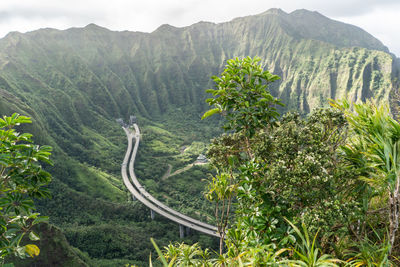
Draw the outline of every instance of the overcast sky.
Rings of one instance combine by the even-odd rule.
[[[83,27],[90,23],[94,23],[112,30],[123,30],[151,32],[161,25],[167,23],[178,27],[190,25],[199,21],[224,22],[237,17],[261,13],[270,8],[280,8],[287,12],[302,8],[319,12],[331,18],[356,25],[364,29],[382,41],[395,54],[400,58],[400,0],[338,0],[332,1],[312,0],[181,0],[52,0],[0,0],[0,37],[4,36],[11,31],[25,32],[47,27],[62,29],[73,27]]]

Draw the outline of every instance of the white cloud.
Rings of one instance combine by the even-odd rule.
[[[370,33],[381,41],[388,47],[391,52],[395,54],[399,57],[400,55],[400,34],[398,34],[400,26],[400,2],[398,7],[393,9],[387,8],[383,8],[377,7],[373,12],[364,14],[359,16],[351,17],[338,17],[337,19],[344,22],[356,25],[361,27],[365,30]]]
[[[71,27],[81,27],[91,23],[106,27],[112,30],[126,30],[151,32],[161,25],[167,23],[179,27],[186,26],[201,21],[221,22],[230,20],[237,17],[261,13],[270,8],[281,8],[287,12],[302,8],[318,11],[324,15],[357,25],[379,38],[396,54],[400,56],[400,41],[397,32],[399,26],[400,4],[398,0],[338,0],[332,1],[310,0],[244,0],[150,0],[143,1],[135,0],[71,0],[67,1],[57,0],[0,0],[0,37],[11,31],[19,31],[24,32],[46,27],[65,29]]]

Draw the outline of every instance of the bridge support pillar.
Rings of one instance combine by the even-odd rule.
[[[155,216],[155,214],[153,210],[150,210],[151,219],[154,220]]]
[[[184,230],[184,226],[183,225],[179,225],[180,238],[184,238],[184,233],[185,235]]]
[[[135,201],[136,201],[136,197],[132,194],[132,200]]]
[[[191,231],[191,228],[187,227],[186,228],[186,236],[189,236]]]

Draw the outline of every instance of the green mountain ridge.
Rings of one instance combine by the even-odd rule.
[[[86,92],[95,102],[104,105],[104,113],[116,116],[134,111],[149,115],[161,114],[170,105],[181,106],[185,103],[194,104],[199,111],[203,109],[204,94],[196,83],[200,81],[207,86],[208,77],[221,69],[224,61],[232,57],[247,55],[257,55],[265,59],[265,66],[281,76],[285,82],[281,85],[277,94],[289,103],[306,110],[306,106],[313,107],[320,104],[315,95],[319,93],[322,98],[336,96],[343,97],[348,95],[355,100],[361,97],[360,88],[364,88],[365,98],[375,94],[376,87],[389,77],[374,77],[361,82],[364,72],[366,77],[375,70],[387,76],[391,68],[393,57],[388,54],[368,50],[388,51],[382,43],[359,28],[331,20],[315,12],[300,10],[287,14],[280,10],[272,9],[259,15],[236,19],[230,22],[218,24],[199,23],[183,28],[176,28],[165,24],[152,33],[113,32],[93,24],[81,29],[75,28],[64,31],[46,29],[24,34],[13,34],[4,38],[1,47],[8,43],[8,57],[22,49],[32,52],[46,62],[33,58],[26,62],[18,62],[27,69],[32,70],[31,64],[46,66],[35,73],[32,78],[40,81],[63,84],[47,84],[56,88],[71,87],[68,82],[83,78],[74,76],[78,70],[87,81],[71,85],[80,91],[85,87]],[[291,89],[297,84],[306,95],[300,102],[295,90]],[[202,76],[193,81],[189,74],[193,71]],[[100,97],[92,88],[105,87]],[[10,51],[10,43],[16,43],[18,50]],[[43,77],[43,73],[48,73],[50,67],[53,77]],[[315,77],[315,73],[321,74],[321,69],[327,69],[322,77]],[[71,64],[74,66],[74,70],[62,69]],[[133,106],[137,110],[126,110],[126,106]],[[49,65],[49,61],[63,65]],[[310,80],[321,80],[312,84]],[[339,65],[342,69],[339,73],[337,69]],[[323,80],[331,82],[325,85]],[[52,49],[60,52],[51,53]],[[391,82],[386,81],[385,87]]]
[[[62,31],[48,28],[23,34],[14,32],[0,39],[0,114],[18,112],[33,117],[34,124],[24,129],[34,134],[37,142],[54,146],[55,167],[46,166],[55,177],[51,187],[54,199],[38,203],[41,213],[51,216],[51,221],[63,230],[71,244],[88,253],[90,257],[109,260],[116,258],[146,262],[151,243],[144,243],[153,234],[163,242],[177,239],[178,227],[162,219],[149,223],[149,213],[138,203],[133,203],[120,178],[120,166],[126,147],[126,137],[114,119],[136,114],[143,131],[143,142],[138,154],[137,172],[142,181],[153,193],[162,188],[163,193],[158,196],[165,199],[178,198],[184,183],[196,178],[196,189],[186,196],[201,198],[201,174],[206,171],[196,167],[186,178],[184,173],[178,177],[180,184],[175,189],[170,179],[164,188],[160,179],[171,163],[177,170],[189,163],[196,155],[179,155],[179,147],[198,141],[204,143],[216,133],[215,125],[199,121],[200,115],[207,108],[204,100],[208,97],[204,90],[212,87],[211,76],[219,74],[227,60],[234,57],[261,56],[265,68],[283,78],[270,88],[274,95],[281,98],[287,106],[280,111],[297,110],[306,113],[318,106],[327,105],[327,98],[346,98],[350,100],[364,100],[371,97],[390,102],[395,111],[397,106],[397,91],[399,87],[399,62],[380,41],[358,27],[332,20],[316,12],[298,10],[288,14],[279,9],[272,9],[260,14],[239,18],[223,23],[200,22],[184,28],[163,25],[151,33],[131,32],[127,31],[115,32],[94,24]],[[208,207],[206,202],[188,201],[181,205],[170,199],[175,208],[184,209],[195,214],[196,209]],[[114,224],[122,231],[113,241],[103,232]],[[123,231],[141,233],[136,236],[123,236]],[[199,238],[208,244],[213,242],[195,234],[194,240]],[[130,250],[120,240],[127,240]],[[168,152],[160,153],[160,148],[167,148]],[[166,232],[159,229],[173,229]]]

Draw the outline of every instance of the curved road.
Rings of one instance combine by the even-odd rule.
[[[134,124],[135,132],[134,139],[135,137],[136,141],[131,158],[131,160],[129,166],[129,173],[134,185],[139,191],[143,195],[149,200],[161,208],[174,215],[190,222],[204,227],[212,230],[217,231],[218,229],[217,227],[200,221],[178,212],[172,209],[156,199],[149,193],[144,189],[144,188],[139,182],[134,172],[134,163],[138,148],[140,139],[140,132],[139,128],[137,124]],[[128,132],[125,128],[125,132],[128,134],[129,130]]]
[[[146,206],[155,212],[179,224],[184,226],[198,231],[212,236],[219,237],[216,227],[199,221],[187,216],[180,213],[170,208],[157,200],[153,197],[141,186],[136,177],[133,170],[134,162],[138,148],[140,136],[140,132],[137,124],[134,124],[135,130],[135,134],[130,133],[126,128],[123,128],[127,136],[128,140],[128,147],[122,164],[121,171],[124,183],[128,189],[133,195],[137,199],[141,202]],[[132,155],[129,164],[129,172],[132,180],[138,190],[136,190],[129,180],[127,170],[127,165],[131,154]],[[134,149],[132,154],[132,139],[135,138],[136,141]]]

